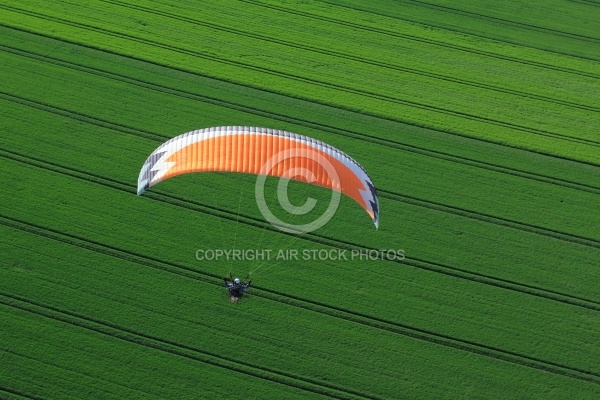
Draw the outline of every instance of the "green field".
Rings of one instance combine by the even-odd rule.
[[[589,0],[505,1],[337,0],[178,0],[0,0],[0,122],[0,399],[309,399],[599,399],[600,395],[600,2]],[[279,231],[263,218],[255,201],[255,176],[223,173],[190,174],[171,179],[136,197],[137,177],[146,157],[165,140],[194,129],[227,125],[246,125],[288,130],[324,141],[352,156],[367,170],[378,189],[381,211],[380,230],[354,201],[344,196],[333,220],[315,232],[296,235]],[[253,296],[239,305],[227,302],[221,278],[231,272],[242,276],[252,271]],[[219,249],[271,250],[268,261],[199,260],[196,252]],[[300,205],[310,196],[320,201],[310,218],[322,211],[331,194],[325,189],[291,181],[288,193]],[[348,256],[274,259],[279,250]],[[405,256],[350,257],[353,251],[402,250]],[[266,190],[275,193],[278,181],[269,177]]]

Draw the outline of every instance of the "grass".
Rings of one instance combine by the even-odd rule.
[[[573,108],[568,114],[557,112],[545,101],[542,105],[519,94],[516,98],[484,91],[485,101],[478,101],[482,88],[471,89],[461,81],[449,83],[422,76],[408,75],[403,71],[396,73],[379,65],[371,66],[372,62],[379,63],[382,51],[369,45],[370,53],[357,63],[352,60],[324,68],[331,56],[266,39],[260,40],[244,31],[232,33],[219,29],[212,24],[205,28],[190,17],[156,15],[152,8],[142,14],[152,27],[140,26],[140,20],[132,17],[138,11],[126,8],[127,14],[122,13],[122,8],[115,9],[113,2],[99,1],[95,13],[90,13],[80,7],[63,3],[62,7],[42,15],[35,11],[20,14],[26,27],[36,30],[40,26],[54,26],[66,39],[79,40],[84,34],[94,46],[145,59],[169,59],[168,65],[195,72],[218,70],[220,78],[282,93],[291,88],[295,96],[377,116],[486,140],[595,163],[596,157],[590,145],[597,146],[594,128],[598,121],[590,118],[585,108],[580,111],[582,98],[593,98],[597,96],[591,88],[594,75],[580,69],[593,70],[593,63],[581,60],[586,65],[576,69],[571,58],[562,61],[558,55],[552,61],[559,64],[561,73],[579,72],[590,76],[576,76],[569,80],[569,93],[578,93]],[[514,64],[513,56],[496,52],[494,57],[483,57],[462,45],[446,44],[437,49],[434,70],[447,70],[449,65],[466,65],[471,81],[475,69],[487,75],[509,75],[508,79],[522,87],[524,72]],[[534,80],[537,87],[557,87],[556,78],[545,68],[530,68],[530,62],[516,57],[517,64],[527,68],[527,80]],[[64,23],[64,14],[79,16],[81,22]],[[420,54],[422,42],[412,40],[413,35],[408,36]],[[384,44],[396,45],[398,38],[385,39]],[[503,109],[503,119],[493,117],[498,108]],[[203,52],[193,50],[197,42],[203,42]],[[578,129],[576,135],[564,133],[575,125]],[[183,36],[181,32],[193,28],[195,34]],[[466,54],[457,55],[456,46],[466,49]],[[222,42],[227,42],[228,54],[223,54]],[[269,61],[281,54],[287,54],[275,63]],[[397,57],[396,47],[386,50]],[[309,23],[322,23],[321,19],[309,19]],[[368,80],[370,91],[362,86]],[[496,57],[509,62],[504,66]],[[485,60],[479,67],[476,60]],[[506,71],[515,70],[513,77]],[[477,112],[472,113],[474,102]]]
[[[597,22],[594,18],[595,13],[592,4],[558,1],[530,4],[514,3],[506,2],[489,7],[488,2],[472,2],[456,7],[453,2],[443,2],[407,1],[400,7],[394,7],[393,3],[385,0],[366,3],[358,1],[340,1],[330,0],[329,4],[364,11],[378,17],[390,17],[446,31],[463,33],[472,36],[494,40],[498,43],[504,43],[576,57],[598,60],[596,48],[598,40],[597,31]],[[545,53],[540,51],[537,55]]]
[[[590,398],[599,393],[598,281],[599,231],[597,145],[597,63],[591,59],[589,41],[577,37],[594,33],[578,28],[570,33],[552,18],[551,7],[581,13],[582,3],[552,3],[529,20],[515,16],[513,25],[504,23],[508,10],[501,4],[482,17],[477,7],[458,12],[416,1],[404,10],[382,0],[368,7],[357,4],[227,1],[198,6],[194,3],[97,1],[55,4],[4,2],[0,32],[0,113],[6,132],[0,136],[0,167],[3,171],[0,205],[2,347],[0,381],[3,398],[219,398],[237,390],[252,398],[516,398]],[[162,183],[141,197],[134,196],[137,176],[145,157],[163,141],[187,130],[217,125],[254,125],[285,129],[321,139],[347,152],[364,166],[379,188],[382,210],[380,231],[351,199],[344,198],[334,219],[318,232],[294,237],[270,228],[254,204],[254,177],[218,173],[183,176]],[[245,262],[203,262],[195,258],[196,249],[286,249],[348,252],[353,249],[404,249],[406,259]],[[254,270],[255,295],[250,302],[234,307],[222,300],[221,277],[231,271],[240,274]],[[291,184],[292,200],[327,199],[327,190]],[[466,27],[463,34],[440,24],[438,18],[449,13]],[[520,30],[537,32],[517,44],[506,38]],[[549,49],[538,44],[549,35],[555,39]],[[424,26],[423,11],[431,12],[431,25]],[[572,54],[558,54],[576,41]],[[486,37],[476,33],[491,25]]]

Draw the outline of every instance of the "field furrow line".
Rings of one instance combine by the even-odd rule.
[[[558,363],[502,349],[496,347],[426,330],[343,308],[266,288],[256,286],[255,295],[264,298],[347,321],[386,331],[419,340],[523,366],[596,384],[600,384],[600,373]],[[0,214],[0,224],[29,233],[72,245],[81,247],[135,263],[164,271],[170,272],[174,269],[183,269],[187,271],[193,271],[193,276],[187,277],[211,283],[216,286],[222,286],[221,277],[186,267],[179,264],[145,256],[137,253],[96,242],[70,234]],[[188,346],[158,339],[163,342],[186,349]],[[147,338],[146,334],[135,333]],[[39,305],[46,308],[51,306]],[[129,332],[126,328],[119,328]],[[141,264],[138,259],[144,260]],[[113,324],[102,323],[109,326]]]
[[[279,71],[263,66],[259,66],[191,50],[128,34],[47,15],[0,4],[0,8],[5,8],[15,12],[58,23],[100,33],[106,35],[152,46],[202,59],[255,71],[261,73],[308,84],[322,87],[342,92],[370,98],[381,101],[405,106],[445,115],[458,117],[477,122],[492,125],[530,134],[596,147],[600,147],[600,141],[578,137],[521,125],[468,113],[425,104],[365,90],[357,89],[339,84]],[[473,136],[453,131],[447,131],[448,134],[472,138]],[[488,142],[497,143],[489,139],[480,139]],[[315,100],[306,98],[307,102]],[[422,126],[430,128],[427,124]]]
[[[349,389],[337,387],[334,385],[299,376],[243,361],[237,358],[232,358],[222,354],[218,354],[163,338],[136,331],[129,328],[45,304],[16,295],[0,291],[0,303],[10,307],[33,313],[60,322],[95,332],[134,344],[197,361],[213,366],[255,377],[328,397],[339,399],[376,399],[376,397]]]
[[[167,400],[166,398],[159,396],[153,394],[142,389],[131,386],[117,382],[98,377],[94,374],[75,369],[60,365],[58,363],[48,360],[35,358],[31,356],[14,351],[12,349],[8,349],[5,351],[16,356],[27,359],[29,363],[30,362],[40,363],[49,366],[65,371],[97,380],[120,387],[125,388],[143,395],[151,396],[154,398],[161,398]],[[101,389],[107,397],[114,394],[104,389]]]
[[[600,42],[600,38],[568,32],[556,29],[544,27],[492,16],[474,12],[427,2],[418,0],[405,0],[408,2],[416,4],[424,8],[437,9],[450,13],[461,15],[471,16],[481,20],[486,20],[501,23],[505,25],[521,27],[530,30],[550,33],[554,35],[576,38],[576,39],[596,42]],[[344,6],[325,0],[321,0],[321,1],[335,6],[347,8],[351,8],[353,7]],[[369,11],[357,9],[355,10],[370,13]],[[393,18],[395,18],[384,14],[377,14]]]
[[[436,25],[431,23],[409,18],[403,18],[383,13],[351,6],[336,3],[326,0],[321,0],[322,2],[333,6],[345,8],[357,11],[407,22],[429,27],[445,30],[446,31],[483,39],[492,40],[499,43],[504,43],[530,49],[538,50],[558,55],[572,57],[572,58],[596,62],[600,60],[600,58],[596,58],[552,49],[525,44],[521,42],[509,40],[509,39],[492,35],[486,36],[480,33],[475,33],[471,31],[461,30],[443,25]],[[441,11],[449,12],[446,9]],[[525,30],[526,23],[524,27]]]
[[[385,262],[392,262],[413,267],[419,269],[481,284],[512,291],[600,312],[600,301],[593,300],[511,280],[471,271],[461,268],[413,257],[402,260],[379,254],[377,260]],[[218,207],[168,194],[156,190],[145,195],[149,198],[167,204],[245,225],[274,232],[317,244],[348,251],[375,251],[379,253],[378,249],[312,232],[301,236],[281,231],[264,220],[241,213],[237,213]],[[90,182],[130,194],[136,193],[136,186],[113,179],[63,166],[52,162],[41,160],[6,150],[0,148],[0,156],[29,166]]]
[[[378,188],[378,192],[381,197],[403,202],[409,204],[456,215],[489,223],[532,233],[552,238],[591,247],[600,248],[600,240],[585,237],[535,225],[496,216],[489,214],[431,201],[412,196],[406,195],[396,192]]]
[[[398,65],[381,61],[371,60],[358,56],[298,43],[241,30],[232,27],[224,26],[212,21],[209,23],[196,19],[172,13],[157,10],[116,0],[100,0],[104,2],[120,6],[193,24],[216,30],[273,43],[280,44],[285,46],[358,62],[398,71],[440,80],[497,92],[523,97],[590,111],[600,112],[600,107],[571,102],[540,95],[520,91],[453,77],[417,69],[405,67]]]
[[[0,21],[0,26],[34,35],[99,51],[161,67],[173,70],[249,88],[294,99],[310,102],[321,105],[387,121],[404,124],[410,126],[419,127],[450,135],[477,141],[501,146],[544,156],[577,163],[594,167],[600,167],[600,162],[588,161],[531,148],[526,148],[508,143],[468,135],[454,130],[442,129],[385,115],[343,106],[329,102],[283,92],[277,90],[264,88],[259,86],[249,84],[245,84],[235,81],[202,73],[184,68],[170,65],[120,52],[99,47],[81,42],[71,40],[52,35],[42,33],[4,23]]]
[[[557,66],[550,64],[508,56],[482,50],[478,50],[471,48],[442,42],[411,35],[404,34],[389,30],[337,19],[332,17],[323,16],[271,4],[264,3],[253,0],[238,0],[238,1],[254,5],[305,17],[351,27],[356,29],[419,42],[455,50],[516,63],[526,65],[567,73],[594,78],[600,78],[600,74],[587,72],[565,67]]]
[[[7,386],[0,385],[0,394],[3,392],[12,396],[16,396],[12,398],[16,398],[23,399],[36,400],[45,400],[44,398],[28,394],[22,391],[6,387]],[[7,397],[1,397],[4,398],[10,399],[11,398],[5,395]]]
[[[85,114],[69,110],[38,101],[33,101],[20,96],[0,91],[0,98],[19,104],[64,117],[96,126],[120,132],[125,134],[137,136],[157,142],[163,142],[166,140],[163,136],[147,131],[130,128],[124,125],[115,124],[103,119],[96,117],[92,117]]]
[[[372,135],[362,132],[345,129],[304,119],[277,113],[272,111],[224,100],[142,80],[137,78],[79,64],[0,44],[0,50],[39,61],[121,82],[160,93],[167,94],[181,98],[215,105],[225,108],[261,116],[318,130],[367,142],[408,152],[487,170],[564,187],[596,194],[600,194],[600,188],[579,182],[572,181],[501,165],[430,149]],[[52,113],[50,105],[0,91],[0,96],[4,95],[10,102],[12,97],[26,105],[33,107],[38,104],[49,109],[45,110]],[[169,139],[169,137],[146,131],[151,136],[160,136],[160,138]],[[137,129],[126,127],[128,133]],[[113,123],[116,131],[118,125]],[[87,115],[86,118],[96,118]]]
[[[556,374],[563,375],[564,370],[569,370],[577,373],[568,372],[565,376],[590,382],[600,384],[600,380],[595,378],[600,376],[596,371],[586,370],[515,352],[457,337],[395,322],[374,316],[354,311],[349,309],[311,300],[303,297],[290,295],[286,293],[271,290],[267,293],[286,297],[285,302],[293,306],[333,316],[338,318],[409,337],[419,340],[468,352],[531,368],[539,369]],[[261,291],[258,296],[270,298],[262,293],[264,289],[257,287]],[[578,376],[578,374],[590,375],[586,376]]]
[[[577,3],[600,7],[600,2],[598,2],[591,0],[568,0],[566,1]]]
[[[488,223],[503,226],[560,240],[591,247],[600,248],[600,240],[557,230],[534,225],[459,207],[453,206],[399,193],[379,187],[378,191],[381,197],[415,206],[426,208]],[[127,134],[144,138],[161,144],[170,137],[149,131],[144,131],[140,133],[134,128],[119,124],[80,113],[70,114],[67,109],[55,107],[46,103],[34,101],[0,91],[0,98],[43,111],[70,118],[82,122]]]

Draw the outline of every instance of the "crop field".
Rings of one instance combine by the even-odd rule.
[[[600,398],[600,2],[593,0],[498,1],[355,0],[0,0],[0,399],[26,399],[589,399]],[[217,172],[188,174],[164,181],[137,197],[137,179],[144,161],[161,143],[185,132],[215,126],[254,126],[285,130],[321,140],[347,153],[365,168],[378,190],[381,214],[379,230],[356,202],[344,195],[332,220],[317,230],[300,234],[283,232],[264,219],[255,197],[256,175]],[[287,216],[276,195],[279,179],[266,178],[266,201],[279,218],[301,223],[323,213],[332,193],[329,189],[292,181],[287,190],[293,205],[315,198],[318,206],[306,216]],[[232,273],[240,278],[251,272],[252,294],[238,303],[230,303],[222,279]],[[245,259],[215,255],[220,251],[243,250]]]

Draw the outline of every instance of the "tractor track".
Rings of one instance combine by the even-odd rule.
[[[8,393],[14,396],[19,396],[20,398],[32,400],[47,400],[41,397],[35,396],[34,396],[19,390],[9,388],[5,386],[0,386],[0,397],[2,392]]]
[[[426,71],[413,68],[404,67],[391,63],[367,59],[362,57],[327,49],[320,48],[253,33],[221,25],[214,22],[209,23],[196,19],[172,13],[155,10],[145,7],[131,4],[117,0],[99,0],[108,3],[118,5],[123,7],[140,11],[173,19],[219,31],[226,32],[267,42],[274,43],[294,48],[348,60],[412,74],[487,90],[494,92],[514,95],[520,97],[533,99],[588,111],[600,112],[600,107],[552,98],[547,96],[539,95],[482,83]]]
[[[448,153],[407,144],[390,139],[386,139],[360,132],[336,127],[257,108],[166,86],[120,74],[115,73],[28,51],[0,44],[0,50],[15,55],[93,75],[129,84],[137,87],[151,90],[189,100],[212,104],[221,107],[269,118],[287,123],[291,123],[326,132],[396,149],[411,153],[418,154],[451,162],[528,179],[596,194],[600,194],[600,187],[594,186],[510,167],[455,155]],[[8,101],[21,101],[35,108],[37,104],[50,109],[43,109],[49,113],[60,108],[3,92],[0,92],[9,97]],[[68,113],[76,113],[65,109],[59,109],[64,111],[61,115],[69,117]],[[128,133],[132,131],[142,131],[138,128],[128,128]],[[144,131],[150,135],[160,136],[152,132]],[[78,114],[86,118],[95,118]]]
[[[346,93],[366,97],[385,102],[419,109],[444,115],[457,117],[477,122],[505,128],[520,132],[596,147],[600,147],[600,141],[572,136],[546,130],[524,126],[487,117],[479,116],[465,112],[452,110],[368,91],[307,77],[287,73],[268,68],[204,53],[146,39],[123,33],[47,15],[0,4],[0,8],[4,8],[17,13],[28,15],[33,17],[103,34],[110,36],[151,46],[186,55],[236,67],[238,67],[281,78],[288,79]],[[453,131],[447,131],[448,134],[473,138],[468,135]],[[422,127],[431,128],[424,124]],[[490,140],[480,139],[485,141],[494,142]],[[304,99],[310,101],[316,102],[310,99]]]
[[[283,385],[325,396],[338,399],[353,399],[357,398],[370,399],[376,399],[376,397],[353,390],[339,387],[335,385],[311,379],[244,361],[238,358],[232,358],[222,354],[218,354],[195,347],[133,330],[122,326],[45,304],[16,295],[0,292],[0,303],[7,306],[42,316],[57,321],[95,332],[134,344],[153,349],[213,366],[233,371]]]
[[[600,38],[563,31],[556,29],[539,26],[515,21],[503,18],[491,16],[474,12],[451,7],[438,5],[419,0],[406,0],[409,2],[418,4],[422,7],[436,9],[441,9],[447,12],[455,13],[459,15],[466,15],[473,16],[479,19],[493,21],[508,25],[522,27],[526,29],[550,33],[550,34],[573,38],[600,43]]]
[[[403,194],[383,188],[377,188],[381,197],[428,209],[451,214],[467,218],[552,238],[591,247],[600,248],[600,240],[517,221],[459,207],[449,205]],[[37,102],[0,91],[0,99],[8,100],[23,105],[86,123],[153,141],[160,144],[169,139],[169,137],[145,130],[143,131],[112,122],[43,103]],[[13,154],[25,157],[27,156],[12,152]],[[11,151],[3,150],[10,153]]]
[[[600,3],[590,0],[567,0],[567,1],[577,3],[584,4],[586,5],[600,7]]]
[[[385,262],[392,262],[402,265],[406,265],[423,270],[498,288],[512,291],[600,312],[600,301],[593,300],[511,280],[471,271],[466,269],[425,260],[415,257],[400,260],[379,255],[378,260]],[[275,227],[258,218],[233,212],[214,206],[155,191],[147,193],[146,197],[163,203],[253,227],[275,232],[321,245],[348,251],[377,251],[378,249],[312,232],[303,236],[282,232]],[[37,159],[6,150],[0,150],[0,157],[12,160],[28,166],[60,174],[103,186],[129,194],[134,194],[136,190],[135,186],[117,180],[62,166],[58,164]]]
[[[0,26],[38,36],[98,51],[105,53],[138,61],[152,65],[219,81],[264,92],[309,102],[329,107],[383,120],[406,125],[423,128],[449,135],[501,146],[557,159],[595,167],[600,167],[600,163],[588,161],[529,148],[524,148],[520,146],[472,136],[455,131],[446,130],[387,116],[365,111],[342,106],[324,101],[307,98],[299,95],[295,95],[248,84],[242,84],[238,82],[205,74],[179,67],[164,64],[159,62],[130,55],[116,51],[104,49],[100,47],[79,42],[30,30],[25,28],[14,26],[0,22]]]
[[[165,398],[134,387],[128,386],[124,384],[98,377],[95,375],[88,372],[84,372],[80,370],[72,369],[66,367],[53,362],[47,360],[43,360],[32,357],[28,355],[19,353],[10,349],[5,349],[6,352],[11,354],[22,358],[26,358],[30,362],[35,362],[39,363],[72,373],[108,383],[109,384],[123,388],[136,392],[151,396],[154,398]],[[113,394],[108,392],[104,390],[105,394]]]
[[[238,1],[258,6],[292,14],[308,18],[324,21],[340,25],[347,26],[360,30],[382,34],[388,36],[405,39],[436,46],[464,52],[521,64],[528,65],[550,70],[593,78],[600,78],[600,74],[587,72],[565,67],[560,67],[555,65],[528,60],[499,54],[482,50],[476,50],[468,47],[441,42],[412,35],[403,34],[390,30],[363,25],[330,17],[318,15],[302,11],[294,10],[281,6],[263,3],[252,0],[238,0]]]
[[[344,8],[356,11],[420,25],[433,28],[487,40],[491,40],[498,43],[503,43],[513,45],[524,48],[542,51],[553,54],[589,61],[598,62],[600,58],[596,58],[588,56],[540,47],[491,35],[486,36],[480,32],[476,33],[465,30],[460,30],[455,27],[434,24],[412,19],[404,18],[383,13],[351,6],[334,3],[329,0],[320,0],[321,2],[336,7]],[[578,35],[563,31],[546,32],[544,28],[517,22],[516,26],[525,30],[532,30],[544,33],[551,33],[573,39],[581,39]],[[409,0],[408,2],[416,3],[423,8],[437,9],[443,12],[454,14],[461,15],[461,10],[451,8],[427,3]],[[476,17],[476,14],[465,11],[463,15],[480,20],[485,20],[487,16]],[[506,23],[500,20],[494,20],[496,17],[490,17],[492,22],[507,25]],[[600,39],[589,37],[586,41],[596,41]],[[515,22],[510,20],[508,25],[512,25]]]
[[[507,227],[556,239],[600,249],[600,240],[563,232],[557,230],[517,221],[507,218],[500,217],[489,214],[448,205],[403,194],[378,188],[378,192],[382,197],[429,209],[452,214],[501,226]]]
[[[600,373],[566,365],[466,340],[391,321],[381,318],[266,288],[257,286],[254,295],[303,309],[371,327],[434,344],[459,350],[551,373],[600,385]],[[222,285],[220,276],[199,271],[181,264],[169,262],[84,238],[0,214],[0,224],[32,234],[75,246],[145,266],[157,269],[218,286]],[[123,332],[185,350],[189,350],[214,357],[220,356],[198,349],[194,349],[189,346],[151,336],[112,324],[87,317],[5,293],[0,293],[0,295],[6,297],[81,319],[110,328],[115,328]],[[15,306],[5,301],[0,296],[0,301],[10,306]],[[121,336],[114,336],[121,339],[132,341]],[[175,351],[173,354],[187,356]],[[252,369],[258,367],[251,364]],[[58,318],[64,322],[72,323]],[[362,393],[357,395],[365,397]]]

